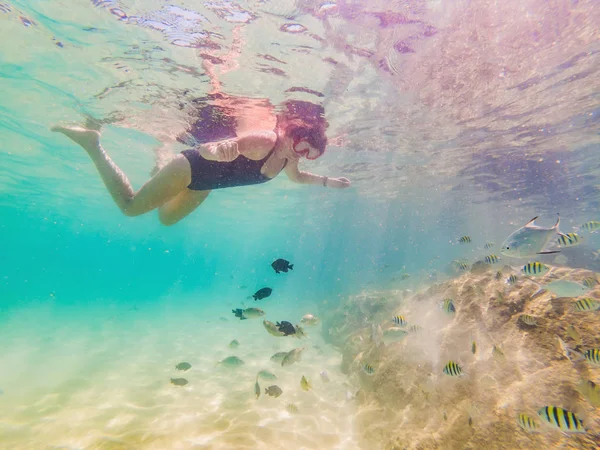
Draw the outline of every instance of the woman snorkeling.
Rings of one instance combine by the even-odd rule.
[[[304,184],[314,184],[332,188],[348,188],[351,182],[345,178],[334,178],[314,174],[300,170],[298,165],[301,158],[315,160],[324,153],[327,142],[325,132],[328,125],[323,115],[323,108],[309,102],[299,101],[287,101],[277,116],[275,130],[247,130],[238,134],[235,129],[228,138],[202,143],[180,153],[162,167],[136,193],[123,172],[112,160],[100,144],[100,132],[92,128],[55,126],[51,130],[63,134],[86,150],[96,167],[108,191],[119,208],[126,216],[138,216],[158,208],[160,221],[165,225],[173,225],[194,211],[207,197],[212,190],[263,183],[269,181],[284,170],[291,181]]]

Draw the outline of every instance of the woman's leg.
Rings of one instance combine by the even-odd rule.
[[[51,131],[60,132],[84,148],[94,163],[108,191],[117,205],[125,215],[130,216],[141,215],[162,205],[187,188],[191,181],[191,168],[186,158],[182,154],[176,157],[160,170],[136,193],[133,189],[127,177],[111,159],[101,146],[99,142],[100,135],[98,131],[81,128],[53,127]]]
[[[164,204],[159,209],[159,218],[162,224],[169,226],[175,224],[195,210],[207,197],[211,191],[210,190],[202,191],[197,191],[186,189]]]

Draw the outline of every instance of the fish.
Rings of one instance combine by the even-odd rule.
[[[503,274],[502,275],[502,271],[497,271],[495,277],[496,280],[500,280],[501,279]]]
[[[266,287],[259,289],[256,293],[252,295],[255,301],[260,300],[261,300],[270,296],[272,292],[272,288]]]
[[[279,352],[277,353],[276,353],[270,357],[270,360],[277,363],[281,363],[285,356],[287,356],[288,352]]]
[[[281,362],[281,366],[286,366],[291,365],[301,360],[301,355],[305,348],[301,348],[296,348],[287,353]]]
[[[579,228],[591,233],[594,233],[600,229],[600,222],[592,220],[585,223],[580,226]]]
[[[298,407],[294,404],[288,404],[286,407],[286,410],[291,414],[295,414],[299,412]]]
[[[589,291],[590,289],[583,285],[579,283],[571,281],[565,280],[557,280],[546,284],[541,287],[546,290],[551,292],[559,297],[577,297],[583,295]]]
[[[255,382],[254,391],[257,400],[259,398],[261,393],[261,389],[259,384],[258,381],[258,377]]]
[[[411,333],[417,333],[421,331],[422,331],[423,328],[419,325],[418,324],[414,324],[409,327],[408,330]]]
[[[523,226],[508,236],[501,246],[501,253],[507,256],[521,258],[531,257],[540,254],[544,254],[557,253],[557,251],[544,251],[544,249],[552,237],[556,234],[560,234],[559,230],[560,216],[552,228],[546,228],[540,227],[534,224],[535,220],[540,216],[536,216]]]
[[[443,370],[443,374],[444,372],[445,374],[453,377],[460,376],[464,373],[461,367],[455,362],[451,360],[444,366]]]
[[[506,283],[506,284],[511,285],[513,285],[517,283],[518,279],[517,275],[513,274],[512,274],[507,278]]]
[[[265,388],[265,394],[277,398],[282,395],[283,391],[280,387],[276,385],[272,385],[267,388]]]
[[[452,299],[448,298],[446,298],[445,300],[444,298],[442,305],[442,309],[445,313],[450,314],[454,314],[456,311],[454,304]]]
[[[401,328],[397,327],[392,327],[383,331],[382,340],[387,345],[397,342],[401,341],[408,333],[407,331]]]
[[[302,317],[302,318],[300,322],[304,325],[310,326],[314,326],[318,324],[319,324],[320,320],[315,316],[311,314],[307,314]]]
[[[460,244],[464,244],[471,243],[472,240],[470,236],[466,236],[466,235],[459,238],[458,241]]]
[[[172,384],[176,386],[184,386],[188,384],[188,380],[183,378],[170,378],[171,385]]]
[[[582,243],[583,239],[584,238],[575,233],[567,233],[560,235],[557,241],[560,246],[565,248],[569,247],[573,247],[578,245]]]
[[[276,324],[272,322],[265,320],[263,320],[263,324],[265,328],[269,333],[270,334],[274,336],[279,337],[285,336],[285,334],[279,330]]]
[[[241,320],[256,318],[260,317],[265,315],[265,313],[262,309],[258,308],[249,308],[243,309],[239,308],[234,310],[233,308],[232,313]]]
[[[538,410],[538,414],[540,418],[553,427],[565,432],[580,433],[586,433],[586,431],[581,420],[577,418],[575,414],[560,407],[552,406],[545,406]]]
[[[474,339],[472,342],[471,350],[473,354],[476,354],[477,347],[476,342]]]
[[[287,273],[289,269],[290,270],[293,270],[293,264],[290,264],[290,262],[284,259],[280,258],[272,262],[271,266],[274,270],[277,275],[281,272]]]
[[[597,384],[590,380],[583,380],[578,384],[577,389],[583,397],[590,402],[590,404],[596,408],[600,408],[600,388]]]
[[[504,361],[506,358],[504,352],[498,346],[494,345],[493,344],[492,355],[492,356],[496,358],[497,360]]]
[[[412,276],[410,274],[404,273],[403,273],[400,278],[403,281],[408,279]]]
[[[493,242],[488,242],[484,245],[484,249],[492,249],[490,248],[494,247],[495,243]]]
[[[456,270],[461,271],[465,271],[469,270],[469,264],[463,261],[454,260],[452,263]]]
[[[519,316],[519,320],[523,323],[530,326],[537,326],[537,324],[536,319],[532,316],[527,314],[523,314]]]
[[[546,274],[549,270],[548,266],[540,262],[534,261],[535,262],[530,262],[524,265],[521,270],[527,275],[534,276],[542,276]]]
[[[311,385],[304,375],[303,375],[301,379],[300,384],[301,388],[305,391],[308,391],[313,388],[312,387]]]
[[[517,421],[520,427],[526,431],[531,432],[538,431],[536,430],[540,427],[539,426],[536,421],[524,413],[519,413],[517,416]]]
[[[277,329],[284,334],[284,336],[292,335],[296,333],[296,329],[295,328],[290,322],[286,321],[276,322]]]
[[[189,363],[186,362],[182,362],[178,364],[174,367],[178,370],[185,371],[190,370],[191,366]]]
[[[362,367],[364,372],[368,375],[373,375],[375,372],[375,370],[371,364],[365,363]]]
[[[582,280],[582,284],[587,287],[591,289],[595,287],[598,283],[598,281],[593,277],[587,277]]]
[[[486,264],[495,264],[499,262],[500,260],[500,259],[497,255],[493,254],[483,257]]]
[[[304,338],[307,336],[302,327],[298,325],[295,326],[295,331],[294,336],[299,339]]]
[[[581,335],[577,329],[574,325],[570,324],[567,328],[566,331],[568,335],[577,345],[581,345],[582,341],[582,339]]]
[[[329,383],[330,381],[330,379],[328,375],[327,371],[323,370],[325,371],[320,372],[320,376],[322,381],[325,383]]]
[[[593,365],[596,366],[600,367],[600,349],[598,348],[592,348],[587,350],[583,353],[583,357],[589,362]]]
[[[394,316],[393,319],[392,319],[395,324],[400,326],[403,327],[407,325],[407,322],[403,316],[397,315],[399,316]]]
[[[238,340],[237,339],[233,339],[228,345],[229,348],[232,349],[238,348],[239,346],[240,345]]]
[[[571,360],[570,353],[570,349],[564,341],[558,336],[556,336],[558,342],[558,346],[562,353],[567,359]]]
[[[267,370],[262,370],[258,372],[257,377],[257,378],[265,380],[273,380],[277,378],[277,376],[271,372]]]
[[[600,301],[593,298],[589,298],[585,297],[574,302],[572,306],[575,311],[582,312],[596,311],[600,309]]]
[[[217,365],[222,365],[229,368],[238,367],[245,364],[243,360],[242,360],[236,356],[230,356],[220,361]]]

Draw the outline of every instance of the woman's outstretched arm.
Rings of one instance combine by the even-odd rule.
[[[286,174],[290,180],[297,183],[321,185],[326,187],[337,188],[348,188],[351,184],[347,178],[342,177],[338,178],[332,178],[325,176],[318,175],[303,171],[300,171],[298,165],[298,161],[289,160],[285,168]]]

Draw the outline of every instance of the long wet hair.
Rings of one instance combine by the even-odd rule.
[[[321,156],[324,152],[327,144],[326,130],[329,124],[325,118],[325,109],[320,105],[314,104],[310,102],[297,100],[287,100],[278,108],[277,121],[277,129],[284,133],[295,141],[304,139],[312,146],[319,150]]]

